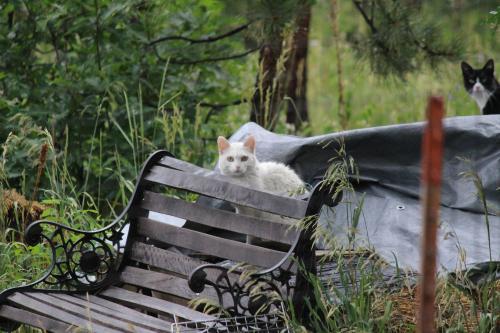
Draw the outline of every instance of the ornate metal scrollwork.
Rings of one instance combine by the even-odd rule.
[[[279,268],[262,274],[258,273],[250,274],[243,273],[238,277],[227,268],[216,264],[207,264],[199,267],[192,272],[189,277],[188,283],[191,289],[197,293],[201,293],[207,285],[213,287],[218,297],[219,304],[223,313],[230,317],[264,314],[268,314],[281,309],[283,303],[290,295],[293,288],[293,283],[294,277],[289,271]]]
[[[51,263],[45,274],[37,280],[29,284],[7,289],[0,293],[0,308],[8,296],[18,291],[28,291],[32,290],[43,291],[87,291],[96,290],[111,283],[114,279],[125,249],[124,234],[125,219],[120,218],[107,227],[99,230],[88,232],[75,229],[49,221],[38,221],[28,227],[25,234],[25,242],[31,247],[41,243],[47,244],[51,253]],[[11,331],[20,327],[18,323],[5,319],[0,318],[0,330]]]
[[[105,228],[89,232],[74,229],[64,225],[44,220],[36,222],[26,229],[25,237],[26,243],[31,246],[43,243],[49,245],[52,256],[51,264],[44,276],[29,285],[5,290],[0,296],[5,296],[19,290],[45,290],[86,291],[98,289],[113,279],[124,252],[125,243],[123,238],[124,234],[125,219],[121,218]]]
[[[295,290],[292,301],[296,310],[298,309],[301,320],[307,317],[304,313],[304,297],[311,298],[311,286],[306,274],[310,273],[315,274],[316,270],[315,251],[313,233],[316,227],[318,214],[324,204],[333,208],[342,199],[342,192],[336,193],[334,188],[339,184],[325,184],[321,182],[315,186],[308,196],[303,198],[309,200],[305,218],[312,217],[311,223],[307,224],[298,235],[286,255],[275,265],[271,268],[250,274],[242,273],[238,278],[231,274],[228,268],[215,264],[202,265],[194,270],[190,275],[188,281],[189,286],[195,293],[201,293],[207,286],[211,286],[215,290],[223,314],[232,317],[274,313],[274,310],[282,310],[282,305],[287,304]],[[298,265],[302,269],[297,269]]]
[[[49,246],[51,254],[51,263],[46,272],[41,278],[29,284],[5,290],[0,293],[0,306],[5,302],[8,296],[17,291],[27,291],[31,290],[46,291],[77,291],[82,292],[98,290],[113,283],[116,278],[123,258],[131,244],[130,240],[124,237],[128,231],[124,228],[131,223],[127,216],[129,209],[140,196],[141,190],[140,188],[144,173],[155,163],[164,156],[173,156],[166,151],[158,151],[151,155],[145,163],[139,176],[139,181],[127,206],[114,222],[104,228],[92,231],[82,231],[50,221],[44,220],[38,221],[30,225],[25,232],[25,242],[31,246],[43,243]]]

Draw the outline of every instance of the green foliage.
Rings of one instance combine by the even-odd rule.
[[[250,2],[246,1],[237,1],[225,0],[225,12],[229,14],[243,14],[251,21],[256,23],[248,33],[249,37],[253,38],[254,44],[260,41],[264,41],[270,38],[280,38],[284,27],[289,26],[294,19],[297,13],[297,9],[300,5],[309,0],[284,0],[280,1],[266,0],[259,0]]]
[[[38,163],[38,159],[42,145],[51,141],[51,137],[47,130],[43,130],[41,127],[34,124],[31,118],[22,114],[16,114],[10,118],[10,126],[16,126],[17,130],[9,134],[1,147],[0,170],[0,183],[5,182],[6,187],[16,187],[20,189],[22,193],[28,193],[33,188],[36,177],[32,177]],[[55,156],[52,154],[48,157],[49,161]]]
[[[44,250],[42,246],[37,246],[28,250],[25,244],[18,242],[4,243],[0,242],[0,291],[10,286],[32,282],[34,277],[40,276],[40,274],[43,270],[43,268],[48,267],[49,263],[50,254]]]
[[[401,1],[389,0],[364,2],[353,0],[354,4],[363,17],[368,28],[363,32],[359,29],[350,32],[349,39],[353,45],[357,55],[369,60],[372,70],[376,73],[386,75],[391,74],[400,76],[409,72],[418,70],[424,62],[434,65],[445,60],[458,60],[463,48],[457,35],[443,39],[441,32],[432,19],[426,19],[421,9],[410,1]]]
[[[489,14],[489,15],[486,21],[493,30],[498,30],[500,26],[500,6],[499,6],[495,9],[490,11]]]
[[[207,61],[193,66],[179,64],[225,54],[243,46],[241,38],[228,38],[219,43],[195,45],[181,40],[154,41],[166,35],[187,36],[198,38],[214,35],[230,24],[240,24],[243,19],[236,16],[225,19],[220,16],[223,6],[212,3],[200,4],[196,1],[147,1],[131,0],[118,2],[102,0],[88,1],[19,1],[0,4],[0,49],[5,50],[0,57],[0,142],[5,141],[10,131],[16,137],[27,136],[31,139],[10,140],[9,145],[13,147],[4,158],[6,177],[12,187],[20,188],[23,183],[20,164],[32,163],[36,154],[36,140],[43,141],[44,133],[36,139],[35,129],[20,133],[28,122],[36,128],[47,128],[53,139],[55,151],[71,151],[65,158],[73,182],[84,187],[77,189],[94,193],[97,188],[109,197],[116,197],[117,176],[113,171],[120,165],[120,175],[126,179],[134,179],[142,161],[152,150],[162,147],[172,149],[174,154],[183,154],[180,141],[199,148],[186,154],[188,159],[201,164],[206,161],[204,140],[213,138],[222,130],[203,122],[209,109],[196,107],[199,102],[211,103],[232,102],[240,97],[240,86],[236,83],[240,72],[245,72],[246,65],[240,60],[221,63]],[[171,133],[173,119],[182,118],[183,127],[175,134]],[[14,117],[23,113],[22,121]],[[194,136],[197,142],[190,142]],[[43,184],[47,188],[48,179]]]
[[[420,121],[424,120],[427,96],[432,93],[442,95],[446,101],[446,117],[476,115],[480,113],[476,104],[463,87],[463,81],[459,61],[445,61],[435,66],[422,65],[418,71],[399,76],[384,77],[373,73],[371,64],[363,58],[358,58],[352,44],[346,41],[351,31],[363,33],[368,28],[351,1],[339,1],[339,28],[341,37],[340,48],[343,69],[344,97],[349,118],[347,128],[352,129]],[[332,29],[328,22],[329,1],[322,0],[313,5],[308,61],[308,99],[311,122],[311,133],[322,133],[342,130],[341,121],[338,115],[338,99],[337,50],[333,42]],[[500,50],[498,30],[492,30],[485,22],[485,17],[496,5],[495,1],[473,2],[462,2],[463,7],[454,8],[451,2],[434,2],[422,1],[421,13],[426,19],[438,22],[440,34],[446,40],[460,35],[464,49],[463,59],[473,63],[477,66],[483,66],[487,59],[498,57]]]

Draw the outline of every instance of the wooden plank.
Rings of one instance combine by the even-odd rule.
[[[60,321],[18,308],[12,307],[8,305],[2,305],[0,308],[0,317],[8,319],[17,322],[25,324],[29,326],[39,328],[46,331],[59,333],[60,332],[71,332],[74,330],[75,326]]]
[[[38,301],[53,305],[68,313],[85,318],[92,322],[97,322],[115,329],[125,332],[148,333],[154,332],[153,330],[134,325],[132,323],[124,321],[123,318],[117,319],[114,317],[93,310],[91,304],[87,304],[89,307],[83,307],[59,298],[54,297],[49,294],[41,293],[31,293],[30,296]]]
[[[292,244],[297,236],[297,231],[290,226],[290,222],[285,220],[281,223],[277,221],[271,221],[243,215],[209,207],[203,206],[199,204],[187,202],[183,200],[167,197],[158,193],[146,191],[144,194],[144,199],[140,202],[140,206],[148,210],[175,216],[181,218],[205,225],[213,227],[253,236],[288,244]]]
[[[144,218],[138,218],[138,234],[144,236],[172,245],[182,247],[203,253],[223,258],[267,268],[271,267],[280,261],[287,253],[227,239],[222,238],[187,229],[172,226]]]
[[[144,177],[145,180],[197,193],[224,200],[241,205],[256,208],[260,210],[298,219],[302,219],[305,215],[307,207],[307,202],[291,198],[274,195],[270,193],[259,191],[235,184],[230,183],[226,180],[215,179],[215,177],[206,177],[180,171],[159,166],[153,166]]]
[[[187,277],[193,270],[202,265],[207,264],[207,262],[194,258],[189,257],[185,255],[179,254],[172,251],[159,248],[152,245],[145,244],[139,241],[135,241],[132,246],[130,257],[131,259],[151,266],[169,271]]]
[[[153,267],[162,269],[179,274],[187,278],[191,272],[192,272],[201,265],[207,264],[207,262],[170,251],[135,241],[132,247],[131,254],[131,259],[151,266]],[[215,282],[218,277],[218,273],[212,270],[207,270],[208,274],[207,279]],[[232,273],[228,273],[229,279],[233,282],[238,281],[239,275]]]
[[[152,297],[115,287],[109,287],[98,295],[112,300],[121,302],[127,305],[136,307],[164,315],[175,315],[191,321],[213,320],[217,319],[215,317],[196,311],[184,306],[161,299]]]
[[[71,295],[59,293],[51,293],[50,295],[56,298],[64,300],[73,304],[78,305],[84,309],[90,309],[99,313],[149,329],[159,332],[169,332],[168,328],[172,323],[165,320],[159,319],[115,303],[105,300],[92,295]],[[106,306],[102,303],[107,301]]]
[[[129,266],[128,266],[121,272],[120,279],[121,282],[169,294],[189,300],[199,297],[205,297],[214,300],[218,300],[217,296],[212,287],[208,287],[199,295],[193,292],[189,287],[186,279],[160,272],[151,271]]]
[[[88,295],[75,295],[76,297],[81,299],[85,301],[89,301],[94,304],[97,304],[112,310],[118,311],[128,316],[130,314],[136,318],[140,317],[149,322],[152,327],[158,327],[159,325],[165,327],[165,323],[169,323],[167,320],[154,317],[145,313],[141,312],[143,309],[132,305],[133,309],[126,306],[95,295]]]
[[[36,313],[53,318],[78,327],[84,328],[92,332],[104,332],[119,333],[123,331],[108,327],[102,325],[88,320],[88,319],[77,316],[50,304],[45,303],[28,296],[29,295],[38,294],[35,292],[25,294],[17,292],[8,297],[9,301],[23,308],[28,309]]]
[[[158,162],[157,163],[164,166],[176,169],[181,171],[185,171],[202,175],[207,175],[211,173],[216,173],[212,170],[209,170],[198,166],[191,163],[174,158],[173,157],[165,156]]]

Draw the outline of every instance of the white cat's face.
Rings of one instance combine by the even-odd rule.
[[[225,138],[221,137],[218,138],[219,159],[219,167],[222,174],[233,177],[244,177],[249,174],[254,172],[256,168],[256,158],[254,153],[255,149],[255,139],[250,135],[245,142],[230,143]]]

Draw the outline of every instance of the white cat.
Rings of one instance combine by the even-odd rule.
[[[284,196],[288,196],[299,193],[304,187],[304,183],[296,173],[289,167],[281,163],[269,161],[270,162],[259,162],[255,155],[256,142],[254,137],[250,135],[242,142],[231,143],[221,135],[218,139],[219,159],[219,168],[222,174],[231,177],[236,183],[266,192]]]
[[[259,162],[255,155],[255,149],[256,143],[254,137],[250,135],[242,142],[231,143],[221,135],[217,140],[219,153],[219,167],[220,171],[223,175],[231,177],[235,183],[255,189],[283,196],[290,196],[300,194],[305,192],[305,185],[298,175],[289,167],[281,163],[269,161],[270,162]],[[270,219],[275,219],[275,215],[263,213],[247,207],[238,206],[235,207],[238,213],[255,217]],[[246,242],[250,244],[255,243],[256,238],[248,236]],[[281,222],[287,220],[283,218]]]

